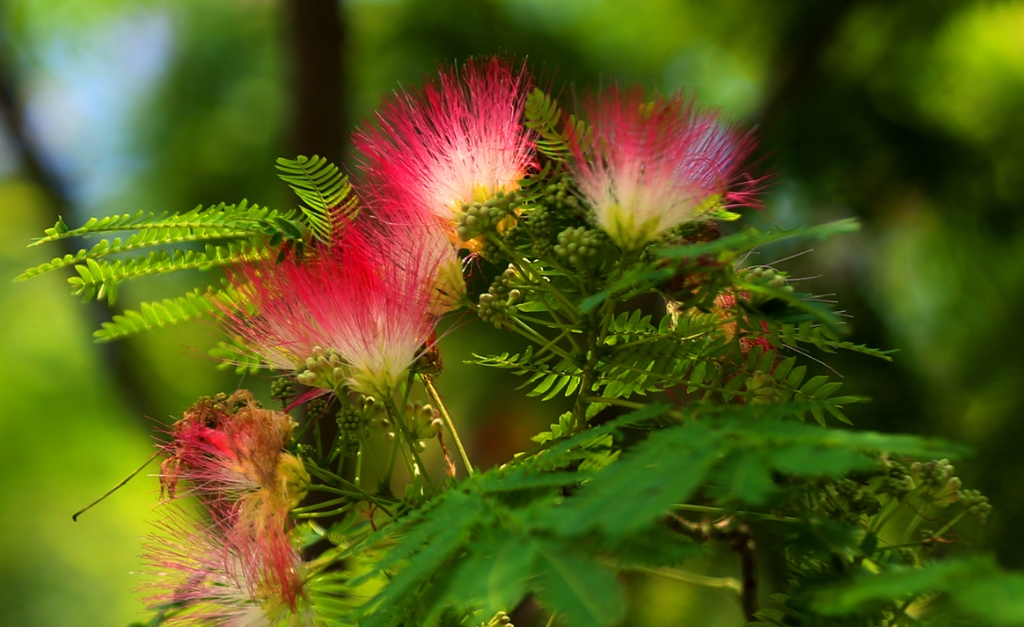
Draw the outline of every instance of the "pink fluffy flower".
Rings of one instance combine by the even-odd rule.
[[[343,228],[336,244],[300,261],[289,259],[280,264],[268,263],[242,270],[244,283],[235,280],[255,310],[254,316],[228,316],[229,326],[240,339],[269,362],[286,352],[292,359],[292,368],[312,375],[302,382],[330,388],[343,382],[355,390],[373,396],[384,396],[396,388],[431,336],[440,313],[461,297],[464,286],[459,262],[452,247],[440,231],[426,229],[422,223],[374,223],[367,220]]]
[[[179,508],[171,506],[168,516],[156,525],[158,531],[147,538],[144,557],[149,577],[143,588],[146,603],[154,610],[164,612],[162,625],[203,625],[227,627],[267,627],[284,624],[293,627],[302,627],[315,624],[313,613],[304,590],[301,574],[303,564],[297,552],[289,547],[289,567],[286,590],[281,588],[279,574],[262,568],[260,561],[245,553],[246,548],[224,535],[219,527],[193,521]]]
[[[599,99],[591,99],[584,108],[593,130],[592,142],[585,150],[579,141],[574,143],[574,170],[580,190],[595,212],[599,223],[615,243],[625,249],[637,248],[677,225],[699,218],[709,210],[722,206],[756,205],[753,181],[739,182],[742,163],[753,147],[751,139],[721,122],[715,114],[699,111],[692,101],[679,94],[648,102],[640,89],[624,91],[613,87]]]
[[[364,158],[362,167],[368,179],[382,185],[388,195],[403,198],[407,203],[452,225],[463,203],[488,200],[499,191],[512,192],[534,165],[533,134],[524,127],[522,120],[529,83],[525,69],[516,70],[500,59],[467,62],[460,71],[441,71],[438,82],[425,86],[420,92],[400,92],[382,106],[377,127],[368,124],[355,134],[355,143]]]

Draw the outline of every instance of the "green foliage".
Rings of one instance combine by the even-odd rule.
[[[526,103],[526,126],[538,134],[537,146],[539,151],[549,158],[558,161],[564,161],[570,158],[573,144],[585,151],[592,141],[591,129],[583,122],[572,115],[566,116],[550,95],[537,87],[528,97]],[[565,125],[565,130],[558,130],[561,125]]]
[[[287,183],[305,205],[300,207],[309,229],[320,242],[329,242],[333,231],[342,221],[354,219],[357,213],[357,200],[352,194],[352,189],[347,179],[336,166],[325,159],[315,155],[311,157],[300,156],[295,159],[278,158],[277,163],[280,178]]]
[[[957,610],[1009,625],[1023,611],[1011,598],[1024,584],[971,561],[929,563],[930,555],[967,515],[983,522],[992,509],[984,495],[962,487],[949,462],[962,448],[923,438],[826,427],[828,417],[850,424],[842,408],[863,398],[838,394],[842,384],[803,360],[806,346],[828,353],[844,350],[889,361],[889,353],[840,339],[845,327],[834,308],[792,288],[785,273],[767,267],[736,268],[743,256],[766,244],[794,238],[824,238],[858,228],[852,220],[770,234],[748,229],[724,236],[705,221],[683,225],[641,251],[616,249],[575,189],[565,162],[590,141],[589,130],[538,89],[527,100],[527,122],[548,162],[512,193],[464,204],[456,223],[463,239],[473,238],[483,258],[506,266],[471,306],[480,318],[529,342],[515,354],[475,355],[471,363],[509,371],[523,380],[518,388],[541,400],[569,397],[573,406],[533,440],[537,445],[498,468],[477,474],[432,383],[439,363],[429,342],[403,383],[373,399],[352,391],[344,347],[317,345],[280,379],[275,399],[305,406],[304,423],[287,449],[309,474],[310,489],[332,497],[292,510],[307,521],[294,536],[309,550],[324,539],[335,545],[314,559],[307,592],[319,621],[375,627],[506,624],[508,612],[530,594],[558,623],[573,627],[606,627],[621,622],[627,608],[616,574],[624,569],[665,574],[718,541],[743,554],[763,525],[772,525],[779,561],[786,564],[791,593],[755,615],[744,598],[748,617],[779,625],[819,625],[831,620],[901,623],[910,604],[923,595],[940,594]],[[111,216],[71,230],[61,221],[39,241],[135,230],[27,271],[21,278],[73,266],[72,290],[84,300],[113,299],[124,280],[182,270],[259,263],[293,253],[302,264],[304,247],[326,245],[358,213],[351,187],[337,167],[318,157],[278,160],[278,170],[303,203],[301,212],[280,214],[240,203],[166,216]],[[204,317],[255,315],[243,288],[215,279],[215,287],[143,305],[105,323],[95,338],[104,341]],[[255,374],[264,365],[254,346],[234,337],[211,351],[222,367]],[[437,439],[450,463],[453,443],[469,476],[459,481],[431,477],[421,453]],[[952,585],[970,572],[974,591],[1004,599],[985,614]],[[391,446],[386,467],[372,452],[373,430],[382,428]],[[890,523],[901,511],[914,522],[896,538]],[[665,302],[664,314],[635,299],[652,293]],[[927,518],[922,511],[955,506],[952,518]],[[249,398],[222,396],[207,401],[222,409]],[[745,586],[732,580],[714,585],[749,595]],[[393,468],[404,463],[408,483],[401,487]],[[417,376],[432,404],[415,399]],[[326,420],[336,421],[340,434],[331,437]],[[204,250],[173,247],[201,241]],[[308,521],[330,522],[326,532]],[[129,256],[150,246],[147,256]]]
[[[927,623],[931,624],[930,618],[948,618],[940,616],[941,604],[937,599],[922,598],[923,595],[940,593],[951,602],[954,612],[973,623],[997,626],[1024,625],[1024,576],[1002,572],[991,558],[975,557],[966,559],[937,562],[921,568],[896,567],[883,574],[857,576],[840,585],[823,588],[814,594],[811,609],[826,616],[837,616],[863,614],[898,599],[908,604],[917,599],[921,599],[921,612]]]
[[[766,322],[768,336],[780,343],[794,346],[800,343],[810,344],[827,353],[833,353],[839,350],[846,350],[856,352],[891,361],[891,354],[896,351],[883,351],[841,340],[832,328],[825,326],[815,325],[808,319],[798,325],[790,323],[778,324]]]

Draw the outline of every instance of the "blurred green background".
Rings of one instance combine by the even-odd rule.
[[[901,350],[892,365],[859,356],[828,356],[828,363],[845,377],[849,391],[876,399],[849,412],[859,427],[933,434],[971,443],[978,453],[958,470],[967,483],[989,494],[997,508],[986,534],[966,539],[994,551],[1006,566],[1024,568],[1024,498],[1020,497],[1024,464],[1024,326],[1015,323],[1024,301],[1024,2],[929,0],[463,0],[150,0],[7,0],[0,4],[0,264],[1,358],[5,366],[0,396],[0,623],[22,627],[126,625],[142,611],[133,594],[141,542],[158,495],[155,478],[142,476],[74,524],[69,515],[138,466],[151,453],[153,427],[173,419],[198,396],[249,386],[266,398],[268,381],[217,372],[205,353],[217,334],[204,324],[171,329],[110,346],[92,345],[88,335],[111,311],[74,302],[60,272],[21,284],[9,281],[22,270],[66,251],[24,247],[62,214],[70,224],[113,213],[174,210],[244,198],[279,208],[294,204],[272,169],[275,156],[317,153],[347,164],[348,128],[370,115],[382,95],[432,73],[437,62],[496,52],[527,59],[548,85],[635,82],[665,91],[683,88],[759,133],[761,172],[774,172],[762,225],[786,227],[858,215],[866,224],[862,233],[827,243],[779,267],[816,280],[805,285],[819,294],[833,294],[851,316],[854,341]],[[509,341],[468,317],[452,320],[443,344],[446,373],[440,383],[477,459],[484,466],[504,461],[559,410],[515,395],[510,376],[461,364],[470,351],[505,350]],[[630,625],[741,625],[741,613],[725,595],[662,580],[630,577]],[[127,285],[118,306],[132,306],[200,276]],[[767,263],[805,249],[766,251],[756,262]],[[728,564],[711,559],[693,568],[717,572]]]

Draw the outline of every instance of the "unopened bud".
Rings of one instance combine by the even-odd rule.
[[[310,477],[301,460],[287,453],[281,453],[278,461],[277,470],[283,492],[288,496],[292,508],[296,507],[305,497],[308,492],[311,482]]]

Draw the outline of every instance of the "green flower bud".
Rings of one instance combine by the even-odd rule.
[[[274,399],[284,400],[295,396],[295,387],[294,382],[290,379],[281,377],[273,380],[270,389],[270,396]]]

